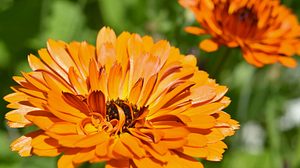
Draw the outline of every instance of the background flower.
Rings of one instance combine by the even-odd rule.
[[[190,9],[194,14],[201,27],[186,27],[186,31],[196,35],[210,34],[213,37],[210,39],[206,39],[200,42],[199,47],[208,52],[216,51],[219,47],[219,45],[225,45],[228,47],[240,47],[242,51],[243,55],[247,62],[256,66],[260,67],[266,64],[272,64],[278,62],[288,67],[296,67],[296,61],[290,57],[296,54],[300,54],[299,45],[300,47],[300,27],[296,16],[288,8],[283,5],[281,5],[279,0],[244,0],[246,1],[233,0],[179,0],[181,5]]]

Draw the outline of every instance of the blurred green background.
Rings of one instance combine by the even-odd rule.
[[[183,53],[197,55],[199,68],[206,71],[221,84],[227,85],[230,89],[227,95],[231,98],[232,103],[225,111],[231,114],[234,119],[240,121],[241,128],[235,136],[226,139],[229,149],[225,152],[224,159],[220,162],[204,162],[206,168],[300,168],[300,67],[293,69],[288,69],[276,64],[257,69],[246,63],[243,59],[239,49],[228,49],[223,47],[217,52],[210,54],[200,51],[197,46],[202,37],[190,35],[182,31],[185,26],[196,24],[193,15],[179,6],[176,0],[50,0],[0,0],[0,75],[1,79],[0,86],[0,97],[12,92],[9,87],[16,84],[10,79],[14,75],[19,75],[21,71],[30,71],[27,62],[27,54],[32,53],[37,55],[37,49],[45,47],[47,38],[59,39],[68,42],[86,40],[94,45],[98,30],[104,25],[112,27],[118,34],[123,31],[135,32],[144,35],[150,35],[157,39],[167,39]],[[22,158],[15,152],[11,152],[9,148],[10,142],[28,130],[10,129],[5,125],[4,114],[10,110],[5,108],[6,104],[1,98],[0,103],[1,113],[0,124],[0,168],[51,168],[56,167],[57,158],[42,158],[38,157]],[[281,2],[291,8],[300,17],[300,0],[286,0]],[[85,164],[80,167],[102,167],[102,164],[91,165]]]

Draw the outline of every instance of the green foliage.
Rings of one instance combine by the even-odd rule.
[[[150,35],[157,39],[166,39],[186,54],[193,54],[197,56],[199,68],[205,70],[220,83],[229,86],[228,96],[232,99],[232,103],[226,110],[235,119],[241,122],[242,129],[234,136],[226,140],[229,147],[225,154],[222,162],[204,162],[207,168],[214,168],[218,167],[227,168],[279,168],[283,167],[300,168],[300,129],[298,124],[288,129],[282,129],[280,122],[286,111],[286,102],[300,96],[300,68],[292,69],[287,69],[279,65],[272,65],[257,69],[246,63],[242,57],[239,49],[228,49],[223,47],[217,52],[208,54],[199,50],[197,46],[199,41],[205,37],[192,36],[183,31],[184,27],[196,23],[189,12],[180,7],[176,0],[151,0],[147,1],[137,0],[1,0],[0,5],[0,70],[1,84],[0,97],[12,92],[9,87],[16,84],[10,79],[14,75],[18,75],[22,71],[29,71],[27,60],[27,55],[31,53],[37,55],[37,50],[46,46],[46,40],[50,38],[70,42],[74,40],[87,41],[94,44],[98,30],[103,26],[110,26],[118,33],[125,31],[134,32],[144,35]],[[21,135],[16,129],[10,129],[5,126],[4,115],[9,109],[4,108],[6,104],[1,98],[0,103],[1,114],[0,121],[0,168],[49,168],[56,167],[57,158],[44,158],[38,157],[22,158],[15,152],[10,151],[9,146],[12,140]],[[260,149],[256,151],[249,150],[249,144],[245,143],[245,137],[243,137],[244,125],[254,121],[260,127],[266,136]],[[284,0],[283,3],[292,8],[294,12],[300,16],[300,3],[296,0]],[[82,168],[104,167],[103,163],[93,165],[83,164]],[[248,132],[248,138],[260,139],[263,137],[254,137]]]

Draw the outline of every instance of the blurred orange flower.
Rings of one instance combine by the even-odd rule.
[[[278,62],[288,67],[295,67],[297,63],[291,56],[296,54],[300,55],[300,28],[296,17],[289,9],[282,5],[281,5],[279,0],[179,0],[181,5],[190,9],[195,14],[196,20],[200,23],[201,27],[186,27],[187,32],[197,35],[210,34],[213,38],[202,41],[199,45],[200,48],[208,52],[216,51],[220,45],[225,45],[229,47],[240,47],[247,62],[258,67],[262,67],[266,64],[272,64]]]
[[[101,28],[97,38],[96,47],[84,42],[73,42],[69,44],[60,41],[48,40],[47,49],[39,50],[40,58],[30,54],[28,60],[33,72],[22,73],[22,77],[13,77],[19,85],[12,88],[15,92],[6,96],[5,100],[11,103],[7,107],[14,109],[6,114],[6,118],[10,127],[19,128],[33,125],[39,127],[37,131],[29,133],[15,140],[11,145],[12,151],[18,151],[21,156],[39,155],[52,157],[62,154],[58,162],[58,168],[72,168],[84,162],[107,162],[106,167],[175,167],[182,164],[188,167],[202,167],[201,163],[193,158],[198,157],[215,161],[221,160],[226,144],[222,141],[225,137],[233,135],[239,124],[226,113],[222,111],[230,102],[229,98],[224,96],[228,88],[216,84],[214,80],[208,78],[208,73],[197,70],[195,57],[181,55],[178,49],[171,46],[164,40],[154,43],[151,37],[147,36],[143,37],[125,32],[117,37],[111,28]]]

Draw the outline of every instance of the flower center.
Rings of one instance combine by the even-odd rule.
[[[235,15],[238,19],[240,21],[246,23],[250,25],[256,25],[258,20],[256,15],[251,9],[244,7],[246,8],[242,8],[237,11],[236,11]]]
[[[229,14],[228,12],[229,8],[229,4],[223,8],[220,19],[220,25],[221,23],[224,29],[224,33],[229,35],[229,37],[233,37],[233,41],[237,39],[234,37],[238,37],[240,39],[252,39],[256,37],[257,28],[258,18],[254,9],[245,7],[239,9],[234,12],[235,13]]]
[[[127,100],[115,99],[117,100],[106,100],[105,95],[100,91],[92,91],[86,98],[82,96],[78,95],[74,95],[70,93],[63,93],[64,99],[67,103],[78,109],[88,115],[79,124],[80,132],[84,134],[93,134],[97,132],[104,131],[111,134],[119,134],[128,131],[128,128],[134,127],[137,122],[143,121],[145,115],[147,111],[147,107],[138,107],[132,104]]]
[[[121,110],[116,107],[120,107],[122,111],[125,116],[125,121],[123,125],[122,129],[125,130],[128,128],[133,127],[134,123],[139,116],[141,116],[145,110],[146,109],[145,107],[139,108],[135,105],[130,104],[129,102],[125,100],[117,99],[117,100],[106,101],[106,120],[109,121],[116,119],[119,120],[120,118],[120,114],[119,116],[120,111]]]

